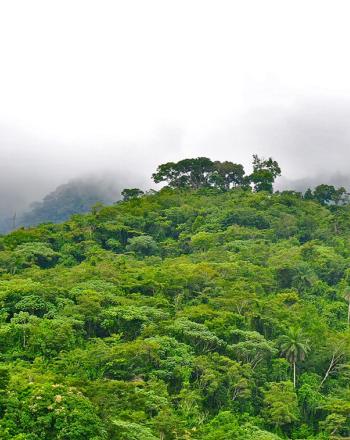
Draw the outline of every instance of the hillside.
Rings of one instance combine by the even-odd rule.
[[[56,439],[73,440],[153,440],[160,439],[229,440],[324,439],[350,436],[350,402],[349,377],[350,343],[348,308],[350,301],[350,209],[348,205],[327,204],[292,192],[277,193],[253,192],[248,188],[173,189],[166,187],[157,193],[131,199],[113,206],[98,208],[85,215],[76,215],[63,224],[49,224],[27,229],[20,229],[0,238],[0,292],[1,308],[0,343],[0,438],[22,440]]]
[[[0,233],[7,233],[16,228],[24,226],[28,227],[50,222],[55,223],[59,223],[68,220],[71,215],[86,213],[96,204],[101,203],[108,205],[113,203],[120,199],[120,189],[115,183],[110,182],[108,178],[100,179],[91,177],[75,179],[59,186],[53,191],[49,193],[39,202],[34,202],[26,210],[20,209],[18,213],[13,217],[5,217],[0,215]]]

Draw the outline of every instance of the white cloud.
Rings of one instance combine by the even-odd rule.
[[[47,181],[53,186],[78,174],[106,169],[130,171],[145,179],[159,162],[194,155],[209,155],[214,158],[236,160],[248,164],[252,153],[274,154],[281,162],[286,173],[300,178],[317,167],[329,166],[325,151],[332,147],[332,159],[341,172],[347,171],[341,156],[346,154],[348,135],[346,128],[350,98],[350,63],[347,55],[350,32],[348,21],[350,6],[347,1],[218,0],[132,0],[126,1],[110,0],[11,0],[0,4],[0,161],[6,182],[6,168],[20,185],[31,180],[40,195]],[[333,120],[329,126],[325,117]]]

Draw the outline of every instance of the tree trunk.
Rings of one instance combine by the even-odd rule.
[[[293,383],[295,389],[296,387],[296,363],[294,360],[293,365]]]
[[[333,367],[335,358],[334,353],[333,355],[328,368],[321,382],[320,386],[321,388],[324,382],[325,382],[329,375]]]

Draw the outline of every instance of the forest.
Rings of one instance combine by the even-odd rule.
[[[322,184],[303,193],[292,191],[273,191],[273,183],[282,172],[276,161],[253,156],[253,172],[247,176],[242,165],[229,162],[212,162],[209,158],[186,159],[160,165],[151,178],[164,186],[157,191],[144,192],[137,188],[124,188],[123,200],[110,206],[96,204],[87,214],[76,214],[63,223],[48,223],[16,230],[0,238],[0,438],[6,440],[209,440],[347,439],[350,435],[350,208],[345,189]]]

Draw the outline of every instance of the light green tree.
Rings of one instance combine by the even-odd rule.
[[[284,425],[288,425],[298,420],[299,416],[298,400],[293,385],[289,380],[284,382],[273,382],[268,384],[268,388],[264,392],[264,400],[263,402],[264,406],[263,413],[270,424],[274,426],[278,432]]]

